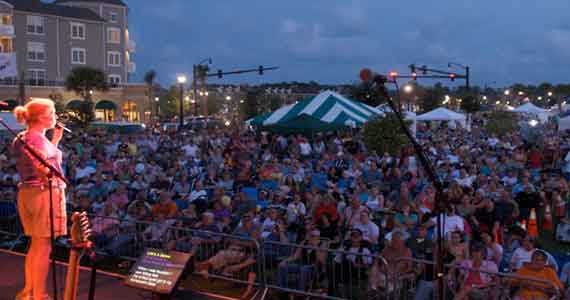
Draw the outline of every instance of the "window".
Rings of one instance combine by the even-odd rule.
[[[121,56],[120,52],[113,51],[109,51],[111,52],[108,52],[108,64],[109,66],[120,67],[121,65]]]
[[[108,77],[108,81],[111,86],[116,86],[120,84],[121,82],[121,76],[119,75],[114,74],[110,74]]]
[[[83,48],[72,48],[72,52],[71,63],[74,64],[86,64],[86,50]]]
[[[85,24],[79,23],[71,23],[71,38],[73,39],[77,39],[84,40],[85,38]]]
[[[110,43],[119,43],[121,42],[120,33],[120,29],[118,28],[108,28],[107,33],[107,41]]]
[[[44,34],[44,20],[43,16],[38,16],[31,15],[27,16],[27,32],[30,34]]]
[[[115,12],[111,12],[109,15],[109,22],[113,23],[117,23],[118,17],[117,18],[117,13]]]
[[[45,85],[46,77],[46,71],[43,69],[29,69],[28,71],[28,75],[29,85],[36,86],[43,86]]]
[[[37,62],[41,62],[45,61],[46,57],[45,52],[45,47],[44,43],[34,42],[28,42],[28,51],[27,49],[28,56],[28,60],[30,61]]]

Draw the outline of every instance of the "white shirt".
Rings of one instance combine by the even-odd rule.
[[[79,166],[77,167],[76,168],[76,175],[75,179],[77,180],[95,173],[96,171],[95,169],[89,166],[84,167],[86,168],[80,168]]]
[[[301,155],[307,156],[311,154],[312,149],[310,144],[307,142],[303,142],[299,144],[300,150]]]
[[[206,197],[207,197],[207,192],[204,190],[193,190],[190,194],[189,198],[189,202],[192,202],[199,198],[203,196]]]
[[[451,232],[458,230],[461,232],[464,232],[464,219],[461,217],[457,215],[452,216],[448,216],[444,213],[442,219],[444,223],[444,236],[446,236]],[[433,222],[437,225],[437,217],[434,217],[430,220]]]
[[[300,202],[296,205],[295,202],[291,202],[287,207],[287,223],[289,224],[296,223],[300,215],[306,215],[306,208],[304,204],[305,203]]]
[[[335,262],[340,263],[342,262],[342,255],[345,255],[345,258],[349,261],[353,263],[354,263],[359,255],[362,259],[363,264],[371,265],[372,264],[372,260],[371,253],[368,248],[362,247],[361,249],[353,247],[351,247],[345,252],[351,253],[355,253],[353,254],[347,254],[341,253],[337,254],[335,258],[334,257]]]
[[[195,157],[197,153],[198,149],[198,147],[197,146],[193,144],[189,144],[182,147],[182,148],[185,152],[186,156],[193,157]]]
[[[378,239],[379,233],[379,227],[374,223],[370,221],[366,224],[364,224],[358,221],[359,222],[354,222],[353,228],[361,230],[363,239],[369,241],[373,243],[376,243]]]

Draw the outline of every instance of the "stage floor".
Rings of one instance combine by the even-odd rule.
[[[13,300],[16,294],[24,285],[24,256],[3,251],[0,251],[0,300]],[[122,279],[99,273],[98,272],[95,299],[115,300],[130,299],[142,299],[140,291],[126,286],[122,283]],[[89,288],[90,271],[81,269],[80,273],[79,284],[78,300],[87,300]],[[58,281],[58,298],[63,300],[63,291],[65,287],[65,277],[67,265],[58,264],[56,270]],[[48,287],[50,294],[52,293],[52,289],[51,272]]]

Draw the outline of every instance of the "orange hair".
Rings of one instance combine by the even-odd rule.
[[[47,113],[51,110],[55,110],[54,102],[48,99],[36,99],[29,102],[23,106],[17,106],[14,110],[14,115],[18,123],[28,125],[37,121],[40,116]]]

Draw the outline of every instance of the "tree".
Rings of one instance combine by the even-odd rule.
[[[408,140],[401,128],[398,118],[394,113],[388,113],[383,117],[374,119],[366,123],[364,127],[364,141],[367,147],[371,151],[375,151],[380,154],[386,152],[393,154],[395,154],[404,146],[408,143]],[[410,122],[406,121],[407,126],[409,126]]]
[[[474,113],[480,110],[480,104],[476,96],[470,95],[468,95],[463,98],[462,97],[461,108],[462,110],[468,113]]]
[[[67,77],[65,83],[66,88],[68,91],[72,91],[81,96],[84,100],[80,108],[77,112],[80,123],[85,127],[94,119],[94,105],[92,99],[92,93],[96,91],[104,92],[109,88],[103,71],[89,67],[77,67],[73,69]]]
[[[156,78],[156,73],[154,70],[150,70],[145,73],[144,78],[144,82],[146,83],[147,87],[147,92],[149,107],[150,111],[152,111],[153,95],[153,85]]]
[[[430,111],[440,106],[445,96],[445,94],[449,93],[449,89],[445,88],[442,84],[438,82],[432,87],[426,89],[425,94],[423,98],[420,102],[421,110],[425,112]]]
[[[351,85],[349,88],[349,96],[351,99],[359,101],[369,105],[375,107],[381,104],[387,100],[384,99],[379,99],[379,97],[375,97],[375,93],[372,89],[371,84],[367,82],[361,82]]]
[[[485,126],[486,130],[491,133],[500,136],[510,132],[513,132],[517,126],[517,122],[511,113],[503,111],[494,111],[489,114],[488,122]]]

